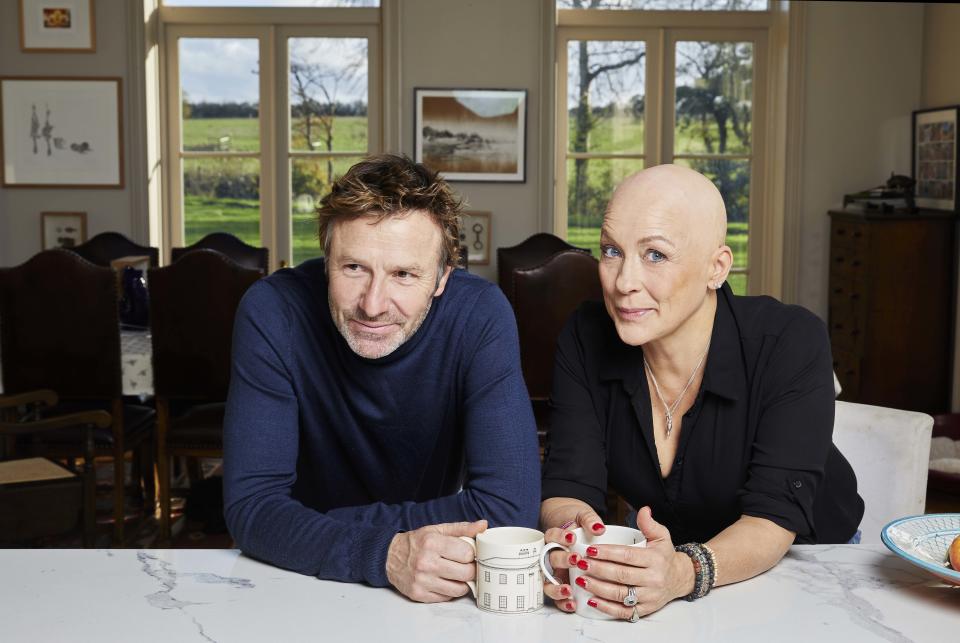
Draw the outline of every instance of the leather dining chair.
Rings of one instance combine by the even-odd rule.
[[[509,287],[514,295],[513,305],[517,320],[522,370],[537,420],[538,430],[542,439],[547,429],[547,402],[551,392],[554,358],[559,335],[569,317],[584,300],[600,300],[602,296],[598,271],[598,262],[590,253],[568,249],[553,254],[538,264],[513,271],[510,277]]]
[[[517,245],[497,249],[498,283],[512,305],[514,301],[512,275],[515,270],[532,267],[541,264],[551,256],[565,250],[571,250],[590,255],[590,249],[576,247],[550,233],[536,233]]]
[[[113,270],[94,265],[73,252],[61,249],[42,251],[20,266],[0,270],[0,350],[4,395],[13,395],[41,389],[54,390],[60,398],[57,413],[105,410],[113,417],[110,427],[99,427],[93,432],[96,457],[112,459],[113,471],[113,543],[123,544],[125,511],[125,459],[127,451],[132,453],[133,481],[148,512],[152,503],[152,459],[151,440],[154,414],[151,408],[125,402],[122,395],[120,333],[116,279]],[[17,449],[31,455],[67,460],[84,456],[84,445],[79,432],[62,429],[46,431],[29,441],[18,440]]]
[[[73,529],[82,515],[82,537],[84,547],[93,547],[95,543],[95,517],[94,430],[107,429],[112,425],[112,416],[102,409],[40,418],[37,409],[55,409],[58,399],[55,391],[39,390],[16,395],[0,395],[0,482],[0,545],[31,543],[39,538],[59,536]],[[13,444],[16,439],[42,439],[44,432],[72,430],[77,433],[83,447],[83,466],[80,475],[46,458],[28,458],[7,456],[7,442]]]
[[[261,276],[260,271],[245,268],[221,253],[210,249],[198,249],[185,254],[176,263],[149,271],[155,400],[157,415],[157,465],[161,516],[160,527],[161,542],[168,543],[171,537],[171,498],[170,461],[171,457],[206,458],[222,457],[223,418],[230,377],[232,336],[235,313],[243,295]]]
[[[159,265],[159,251],[156,247],[141,246],[118,232],[104,232],[96,235],[86,242],[68,249],[95,265],[102,266],[110,266],[111,261],[122,257],[133,256],[149,256],[149,267],[155,267]]]
[[[171,261],[176,262],[187,253],[201,248],[217,250],[245,268],[259,270],[262,275],[267,275],[269,271],[269,250],[264,247],[256,247],[248,244],[232,234],[223,232],[214,232],[205,236],[192,245],[180,248],[171,248]]]

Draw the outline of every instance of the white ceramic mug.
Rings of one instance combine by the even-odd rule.
[[[567,546],[559,543],[550,543],[545,546],[541,555],[541,564],[543,573],[548,581],[556,585],[562,584],[553,576],[553,571],[547,560],[549,552],[555,549],[559,549],[577,554],[579,558],[590,560],[586,553],[587,547],[596,545],[607,544],[625,545],[635,547],[646,547],[646,537],[639,530],[622,526],[608,525],[602,535],[596,535],[579,528],[571,531],[575,536],[575,544]],[[593,598],[592,593],[576,584],[576,579],[583,575],[590,575],[577,567],[569,568],[569,578],[573,593],[573,597],[576,602],[576,613],[584,617],[607,620],[612,620],[615,618],[587,604],[588,599]]]
[[[477,570],[476,581],[468,582],[480,609],[492,612],[509,614],[535,611],[543,606],[543,579],[541,567],[541,553],[544,549],[544,534],[538,530],[520,527],[500,527],[488,529],[474,538],[460,537],[475,549]]]

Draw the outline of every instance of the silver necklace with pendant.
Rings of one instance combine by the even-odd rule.
[[[709,348],[709,344],[700,357],[686,384],[672,405],[667,405],[662,394],[657,380],[651,368],[647,362],[644,355],[643,361],[645,369],[649,374],[654,384],[656,394],[660,402],[664,409],[664,414],[666,426],[666,436],[669,437],[673,429],[673,415],[677,410],[687,391],[692,384],[707,354]]]

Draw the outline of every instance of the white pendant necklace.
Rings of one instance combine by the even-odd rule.
[[[685,385],[676,399],[671,405],[667,405],[664,399],[657,380],[651,368],[644,357],[643,361],[645,369],[649,374],[654,384],[656,394],[664,410],[667,438],[671,435],[673,428],[673,415],[677,410],[687,391],[696,377],[696,375],[704,361],[709,348],[709,344],[701,355],[698,362]]]

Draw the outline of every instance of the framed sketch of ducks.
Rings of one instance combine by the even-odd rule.
[[[120,78],[95,77],[0,77],[0,170],[3,188],[124,188],[122,121],[122,91]]]

